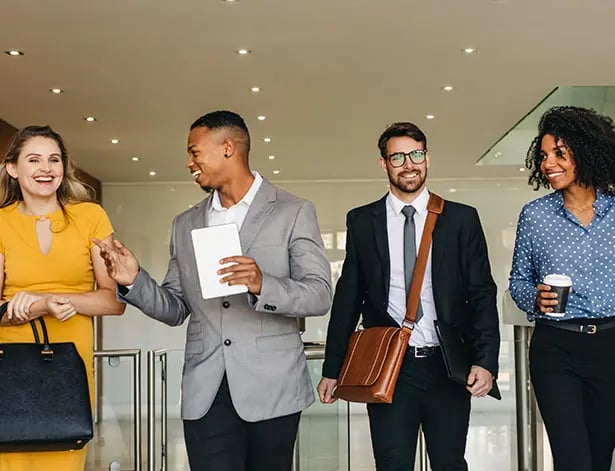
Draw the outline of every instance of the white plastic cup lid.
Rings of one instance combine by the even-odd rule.
[[[550,274],[544,277],[543,283],[547,285],[562,287],[572,286],[572,280],[569,276],[565,275],[557,274]]]

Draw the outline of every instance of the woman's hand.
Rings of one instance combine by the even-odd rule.
[[[51,294],[45,297],[45,307],[48,314],[54,316],[59,320],[63,322],[69,319],[74,316],[77,312],[73,304],[68,298],[61,296]]]
[[[542,313],[548,314],[552,313],[554,308],[558,303],[558,294],[551,290],[551,285],[546,285],[541,283],[537,285],[537,289],[536,306]],[[572,292],[572,286],[569,291]]]
[[[34,303],[43,299],[43,297],[39,294],[23,291],[21,291],[16,293],[14,297],[8,302],[7,311],[6,315],[9,323],[18,324],[26,322],[31,319],[31,307]]]

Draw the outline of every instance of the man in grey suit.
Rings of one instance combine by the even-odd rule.
[[[112,246],[98,243],[110,275],[119,285],[120,298],[142,310],[146,315],[172,326],[188,322],[182,389],[182,416],[190,466],[193,471],[287,471],[291,469],[293,451],[300,415],[314,400],[313,392],[296,317],[323,315],[329,310],[332,296],[329,265],[322,242],[313,204],[277,188],[249,168],[250,135],[244,121],[239,115],[228,111],[216,111],[203,116],[193,123],[188,140],[188,169],[201,188],[214,190],[210,196],[175,218],[173,223],[168,271],[162,285],[158,285],[140,265],[131,252],[118,241]],[[233,264],[219,271],[223,283],[247,285],[249,293],[204,300],[201,294],[191,235],[191,229],[233,222],[238,225],[243,255],[222,259],[220,265]]]

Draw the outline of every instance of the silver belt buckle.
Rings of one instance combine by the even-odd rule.
[[[597,326],[592,324],[589,325],[581,326],[581,332],[592,335],[596,333],[597,331]]]
[[[425,358],[428,356],[425,354],[420,354],[418,349],[422,347],[414,347],[414,354],[415,358]]]

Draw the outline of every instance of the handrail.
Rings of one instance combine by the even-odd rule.
[[[140,385],[141,373],[141,349],[111,349],[109,350],[100,350],[94,351],[93,358],[115,358],[122,357],[131,358],[134,363],[133,374],[133,418],[134,440],[133,444],[134,448],[134,471],[141,471],[142,462],[141,449],[141,389]]]
[[[155,385],[156,375],[156,360],[160,358],[161,364],[161,446],[162,461],[160,471],[168,470],[167,433],[167,421],[168,417],[167,406],[167,359],[168,349],[148,350],[148,364],[147,368],[148,386],[147,390],[148,402],[147,408],[148,428],[148,442],[147,446],[148,458],[148,471],[156,471],[156,442],[155,437],[156,403]],[[304,342],[305,357],[309,360],[322,360],[325,356],[325,342]],[[428,471],[427,456],[424,444],[424,438],[421,431],[418,449],[419,471]],[[295,456],[293,466],[293,471],[300,471],[300,461],[299,448],[300,438],[298,431],[295,446]],[[347,413],[350,414],[350,403],[347,403]],[[140,436],[140,431],[135,433],[135,437]],[[119,350],[116,352],[128,352]],[[135,469],[140,471],[140,467]]]
[[[323,342],[304,342],[304,349],[307,360],[322,360],[325,356],[325,350],[326,344]],[[428,461],[424,437],[422,430],[420,430],[417,451],[419,462],[419,471],[427,471],[430,469]],[[299,471],[299,454],[298,452],[299,436],[298,432],[295,450],[295,458],[293,471]],[[347,412],[349,418],[350,416],[350,403],[347,403]],[[350,427],[348,427],[348,432],[350,435]],[[349,447],[350,445],[350,439],[349,441]]]
[[[168,418],[167,407],[167,357],[168,349],[162,349],[152,350],[148,351],[148,364],[147,368],[148,388],[148,403],[147,407],[148,429],[148,442],[147,446],[148,454],[148,471],[155,471],[156,467],[156,451],[155,428],[156,409],[155,398],[156,374],[156,360],[160,358],[161,366],[161,458],[161,471],[165,471],[168,467],[167,436],[167,422]]]

